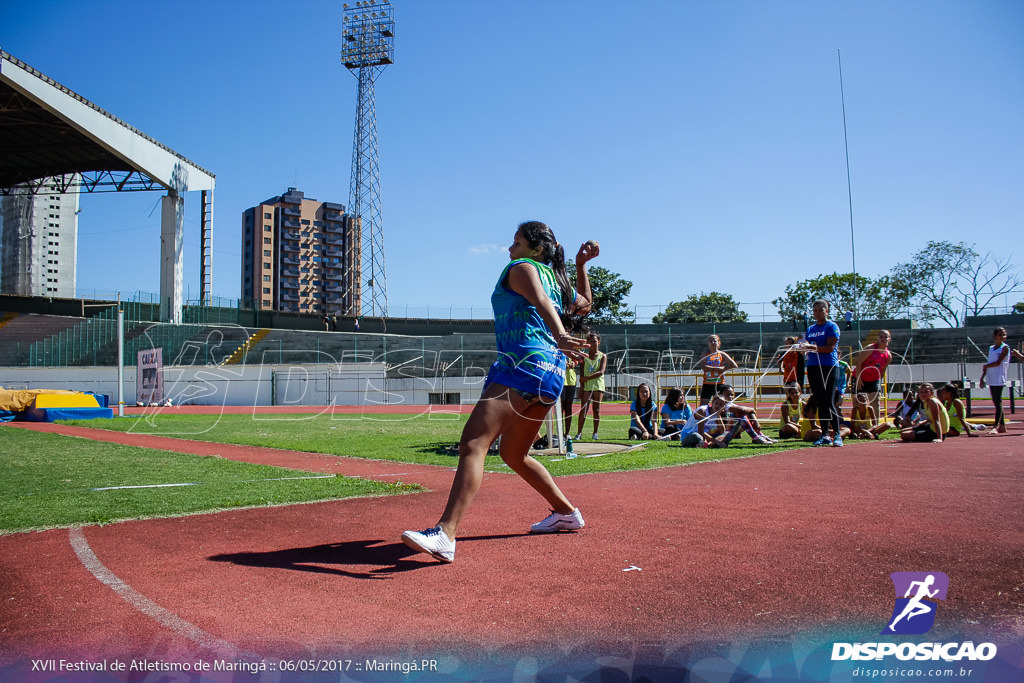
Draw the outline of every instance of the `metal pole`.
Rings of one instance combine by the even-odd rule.
[[[118,292],[117,306],[118,334],[118,417],[124,417],[124,332],[124,313],[121,304],[120,293]]]
[[[561,402],[560,398],[555,401],[554,409],[555,415],[558,450],[559,454],[564,455],[566,451],[565,437],[567,436],[564,432],[564,418],[561,407]]]
[[[845,96],[843,84],[841,61],[841,51],[837,49],[843,118],[844,142],[848,183],[848,197],[850,220],[851,246],[852,271],[853,275],[854,304],[853,306],[858,325],[858,339],[860,335],[860,323],[863,316],[860,306],[855,253],[854,224],[852,198],[852,187],[848,146],[847,125],[845,105]]]

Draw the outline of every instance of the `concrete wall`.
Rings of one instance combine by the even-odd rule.
[[[385,366],[381,364],[346,364],[348,365],[254,366],[170,366],[163,369],[164,396],[170,398],[174,404],[241,406],[338,405],[361,405],[389,402],[385,385]],[[0,386],[7,389],[63,389],[92,392],[109,396],[111,407],[116,406],[118,391],[117,367],[76,367],[64,368],[8,367],[0,369]],[[124,367],[124,402],[129,406],[137,403],[137,375],[135,367]]]
[[[338,364],[165,367],[164,372],[164,392],[176,405],[185,404],[217,406],[317,406],[334,405],[363,406],[444,403],[447,397],[460,404],[473,404],[480,398],[485,374],[420,377],[387,377],[384,363]],[[110,396],[112,407],[117,405],[117,370],[109,367],[38,368],[21,367],[0,367],[0,388],[65,389],[94,392]],[[673,385],[686,388],[691,399],[695,394],[698,373],[691,371],[680,373],[649,371],[611,372],[606,376],[606,400],[630,400],[637,385],[643,382],[662,389],[662,394]],[[923,382],[939,384],[962,379],[962,365],[955,363],[939,364],[895,364],[889,368],[888,379],[894,391]],[[777,371],[757,371],[740,368],[727,374],[737,391],[752,395],[756,386],[770,401],[779,395],[782,380]],[[136,404],[136,368],[126,366],[124,375],[125,401],[128,406]],[[1010,379],[1024,380],[1024,364],[1015,363],[1011,366]],[[967,365],[967,379],[976,383],[980,365]],[[973,388],[972,398],[989,398],[988,390]]]

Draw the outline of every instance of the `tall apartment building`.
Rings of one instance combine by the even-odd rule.
[[[258,310],[277,310],[285,312],[343,314],[360,311],[360,238],[357,219],[346,214],[344,205],[305,198],[303,192],[289,187],[287,192],[244,211],[242,215],[242,238],[241,299]]]
[[[0,202],[0,293],[12,295],[74,298],[76,294],[77,237],[79,193],[62,194],[13,194],[4,196]],[[42,192],[57,192],[57,185],[46,183]]]

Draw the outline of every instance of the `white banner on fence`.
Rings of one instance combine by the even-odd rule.
[[[137,368],[137,401],[147,405],[157,404],[164,400],[163,386],[162,348],[140,350],[138,353]]]

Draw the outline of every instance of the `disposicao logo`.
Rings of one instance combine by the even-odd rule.
[[[926,633],[933,627],[938,606],[937,600],[945,600],[949,584],[949,577],[941,572],[895,572],[890,575],[895,591],[896,598],[893,613],[881,635],[918,635]],[[961,643],[899,643],[891,642],[854,643],[834,643],[831,660],[835,661],[848,660],[881,660],[894,655],[898,660],[939,661],[988,661],[997,655],[997,647],[992,643],[975,643],[968,641]]]
[[[880,634],[920,635],[928,632],[933,626],[938,606],[936,600],[945,600],[949,584],[949,577],[943,572],[895,572],[890,575],[896,594],[896,600],[892,616],[887,626]]]

